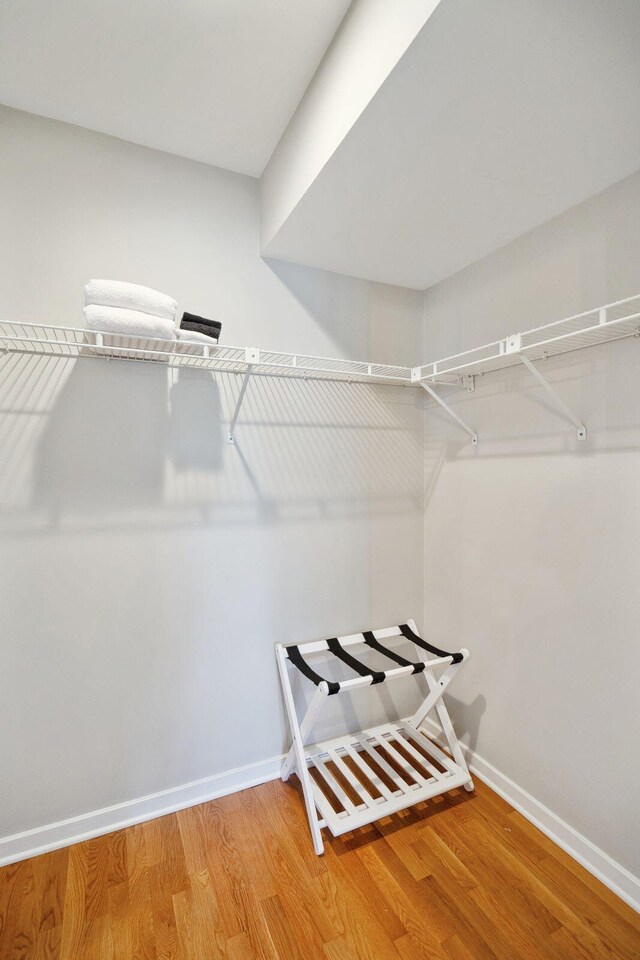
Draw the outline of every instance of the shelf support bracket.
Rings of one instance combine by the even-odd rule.
[[[235,428],[252,371],[253,367],[252,365],[248,365],[245,372],[234,412],[230,425],[227,440],[228,444],[235,444]]]
[[[235,444],[235,429],[240,411],[248,384],[255,364],[260,362],[260,351],[255,348],[247,348],[245,351],[245,361],[247,365],[233,415],[230,424],[227,440],[229,444]]]
[[[420,385],[448,414],[453,420],[457,422],[460,427],[470,435],[473,446],[478,444],[478,435],[439,395],[431,386],[424,381],[420,380]]]
[[[519,353],[519,358],[552,399],[556,405],[575,426],[577,431],[577,438],[580,440],[585,440],[587,435],[587,430],[585,425],[577,418],[569,407],[559,396],[528,357],[522,353]]]

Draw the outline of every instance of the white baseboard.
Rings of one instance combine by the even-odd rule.
[[[634,909],[640,913],[640,879],[614,860],[603,851],[487,761],[461,743],[471,771],[579,863]],[[446,747],[446,742],[440,726],[428,718],[423,725],[427,730],[431,730],[436,739]]]
[[[0,838],[0,867],[161,816],[278,778],[283,756],[274,757],[163,791],[23,832]],[[471,771],[636,911],[640,912],[640,880],[483,758],[463,745]],[[424,725],[446,746],[440,727],[428,719]]]
[[[278,778],[283,757],[276,756],[271,758],[129,801],[104,808],[30,830],[0,838],[0,866],[6,865],[105,834],[263,783]]]

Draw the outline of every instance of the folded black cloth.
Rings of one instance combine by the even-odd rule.
[[[216,325],[195,323],[191,321],[183,321],[180,325],[181,329],[200,333],[213,339],[218,343],[221,325],[219,324]]]
[[[184,312],[180,325],[181,328],[191,330],[197,330],[207,335],[219,338],[221,331],[221,323],[213,320],[195,315],[188,312]]]

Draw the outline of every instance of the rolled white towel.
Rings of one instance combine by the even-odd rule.
[[[176,316],[177,303],[173,298],[147,287],[120,281],[93,279],[85,287],[85,305],[98,305],[132,310],[174,321]]]
[[[83,311],[84,324],[87,329],[101,332],[147,338],[158,338],[168,340],[176,340],[176,329],[173,321],[137,311],[114,307],[95,305],[86,305]]]

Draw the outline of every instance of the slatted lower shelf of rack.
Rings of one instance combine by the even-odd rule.
[[[403,721],[395,721],[357,733],[343,736],[307,747],[307,765],[311,773],[313,798],[320,815],[334,836],[338,836],[467,783],[470,776],[422,732]]]

